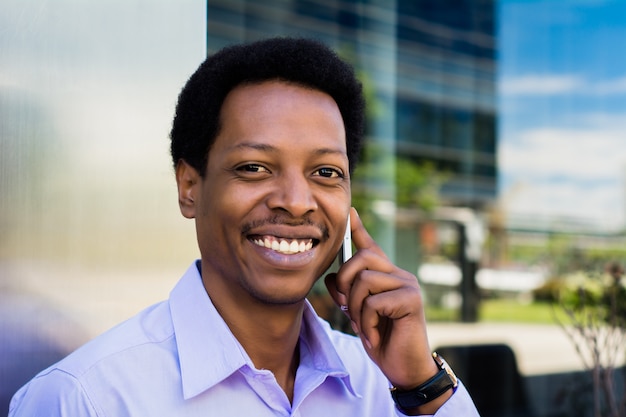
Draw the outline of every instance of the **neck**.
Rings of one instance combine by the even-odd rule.
[[[233,301],[230,297],[212,297],[213,303],[233,334],[241,344],[251,359],[257,369],[266,369],[272,371],[277,381],[292,402],[296,373],[299,363],[299,349],[298,342],[302,323],[304,300],[294,304],[284,305],[269,305],[252,299]],[[211,297],[211,289],[205,284],[207,291]]]

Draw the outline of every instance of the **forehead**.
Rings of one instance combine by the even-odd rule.
[[[282,139],[290,139],[294,145],[312,142],[333,142],[345,151],[345,129],[342,117],[337,104],[331,96],[321,91],[282,81],[267,81],[262,83],[241,85],[232,90],[225,99],[220,114],[221,129],[215,142],[225,138],[234,145],[239,139],[271,141]]]
[[[225,98],[221,111],[222,119],[233,116],[239,113],[244,113],[249,117],[256,115],[263,115],[282,108],[316,108],[320,111],[325,111],[332,113],[340,114],[338,106],[332,97],[324,92],[298,84],[275,80],[265,81],[265,82],[249,84],[242,84],[234,88]]]

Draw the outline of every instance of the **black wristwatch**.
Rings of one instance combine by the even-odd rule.
[[[399,408],[405,410],[417,407],[425,404],[437,398],[442,395],[450,389],[455,388],[458,384],[458,380],[446,361],[435,352],[432,355],[440,371],[436,375],[417,387],[413,389],[405,391],[392,387],[391,394],[394,401]]]

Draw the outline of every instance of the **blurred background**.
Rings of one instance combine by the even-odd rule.
[[[178,92],[205,56],[229,44],[278,35],[308,36],[323,40],[354,65],[365,87],[368,104],[367,144],[353,181],[353,201],[374,236],[398,265],[417,275],[425,294],[431,344],[445,355],[469,387],[483,416],[517,416],[626,415],[623,384],[626,304],[623,266],[626,260],[626,56],[621,52],[626,34],[626,3],[618,0],[394,0],[280,0],[264,2],[240,0],[113,0],[98,3],[75,0],[3,0],[0,4],[0,409],[7,409],[10,395],[33,375],[88,340],[153,303],[164,299],[197,254],[194,225],[179,214],[168,136]],[[345,325],[321,286],[315,288],[309,299],[339,329]]]

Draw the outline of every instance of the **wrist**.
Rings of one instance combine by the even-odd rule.
[[[437,369],[437,372],[430,378],[416,387],[409,389],[404,389],[396,387],[391,387],[391,395],[398,408],[405,413],[410,415],[413,414],[424,413],[428,410],[436,411],[452,394],[453,390],[458,384],[457,378],[444,360],[434,352],[432,356]]]

